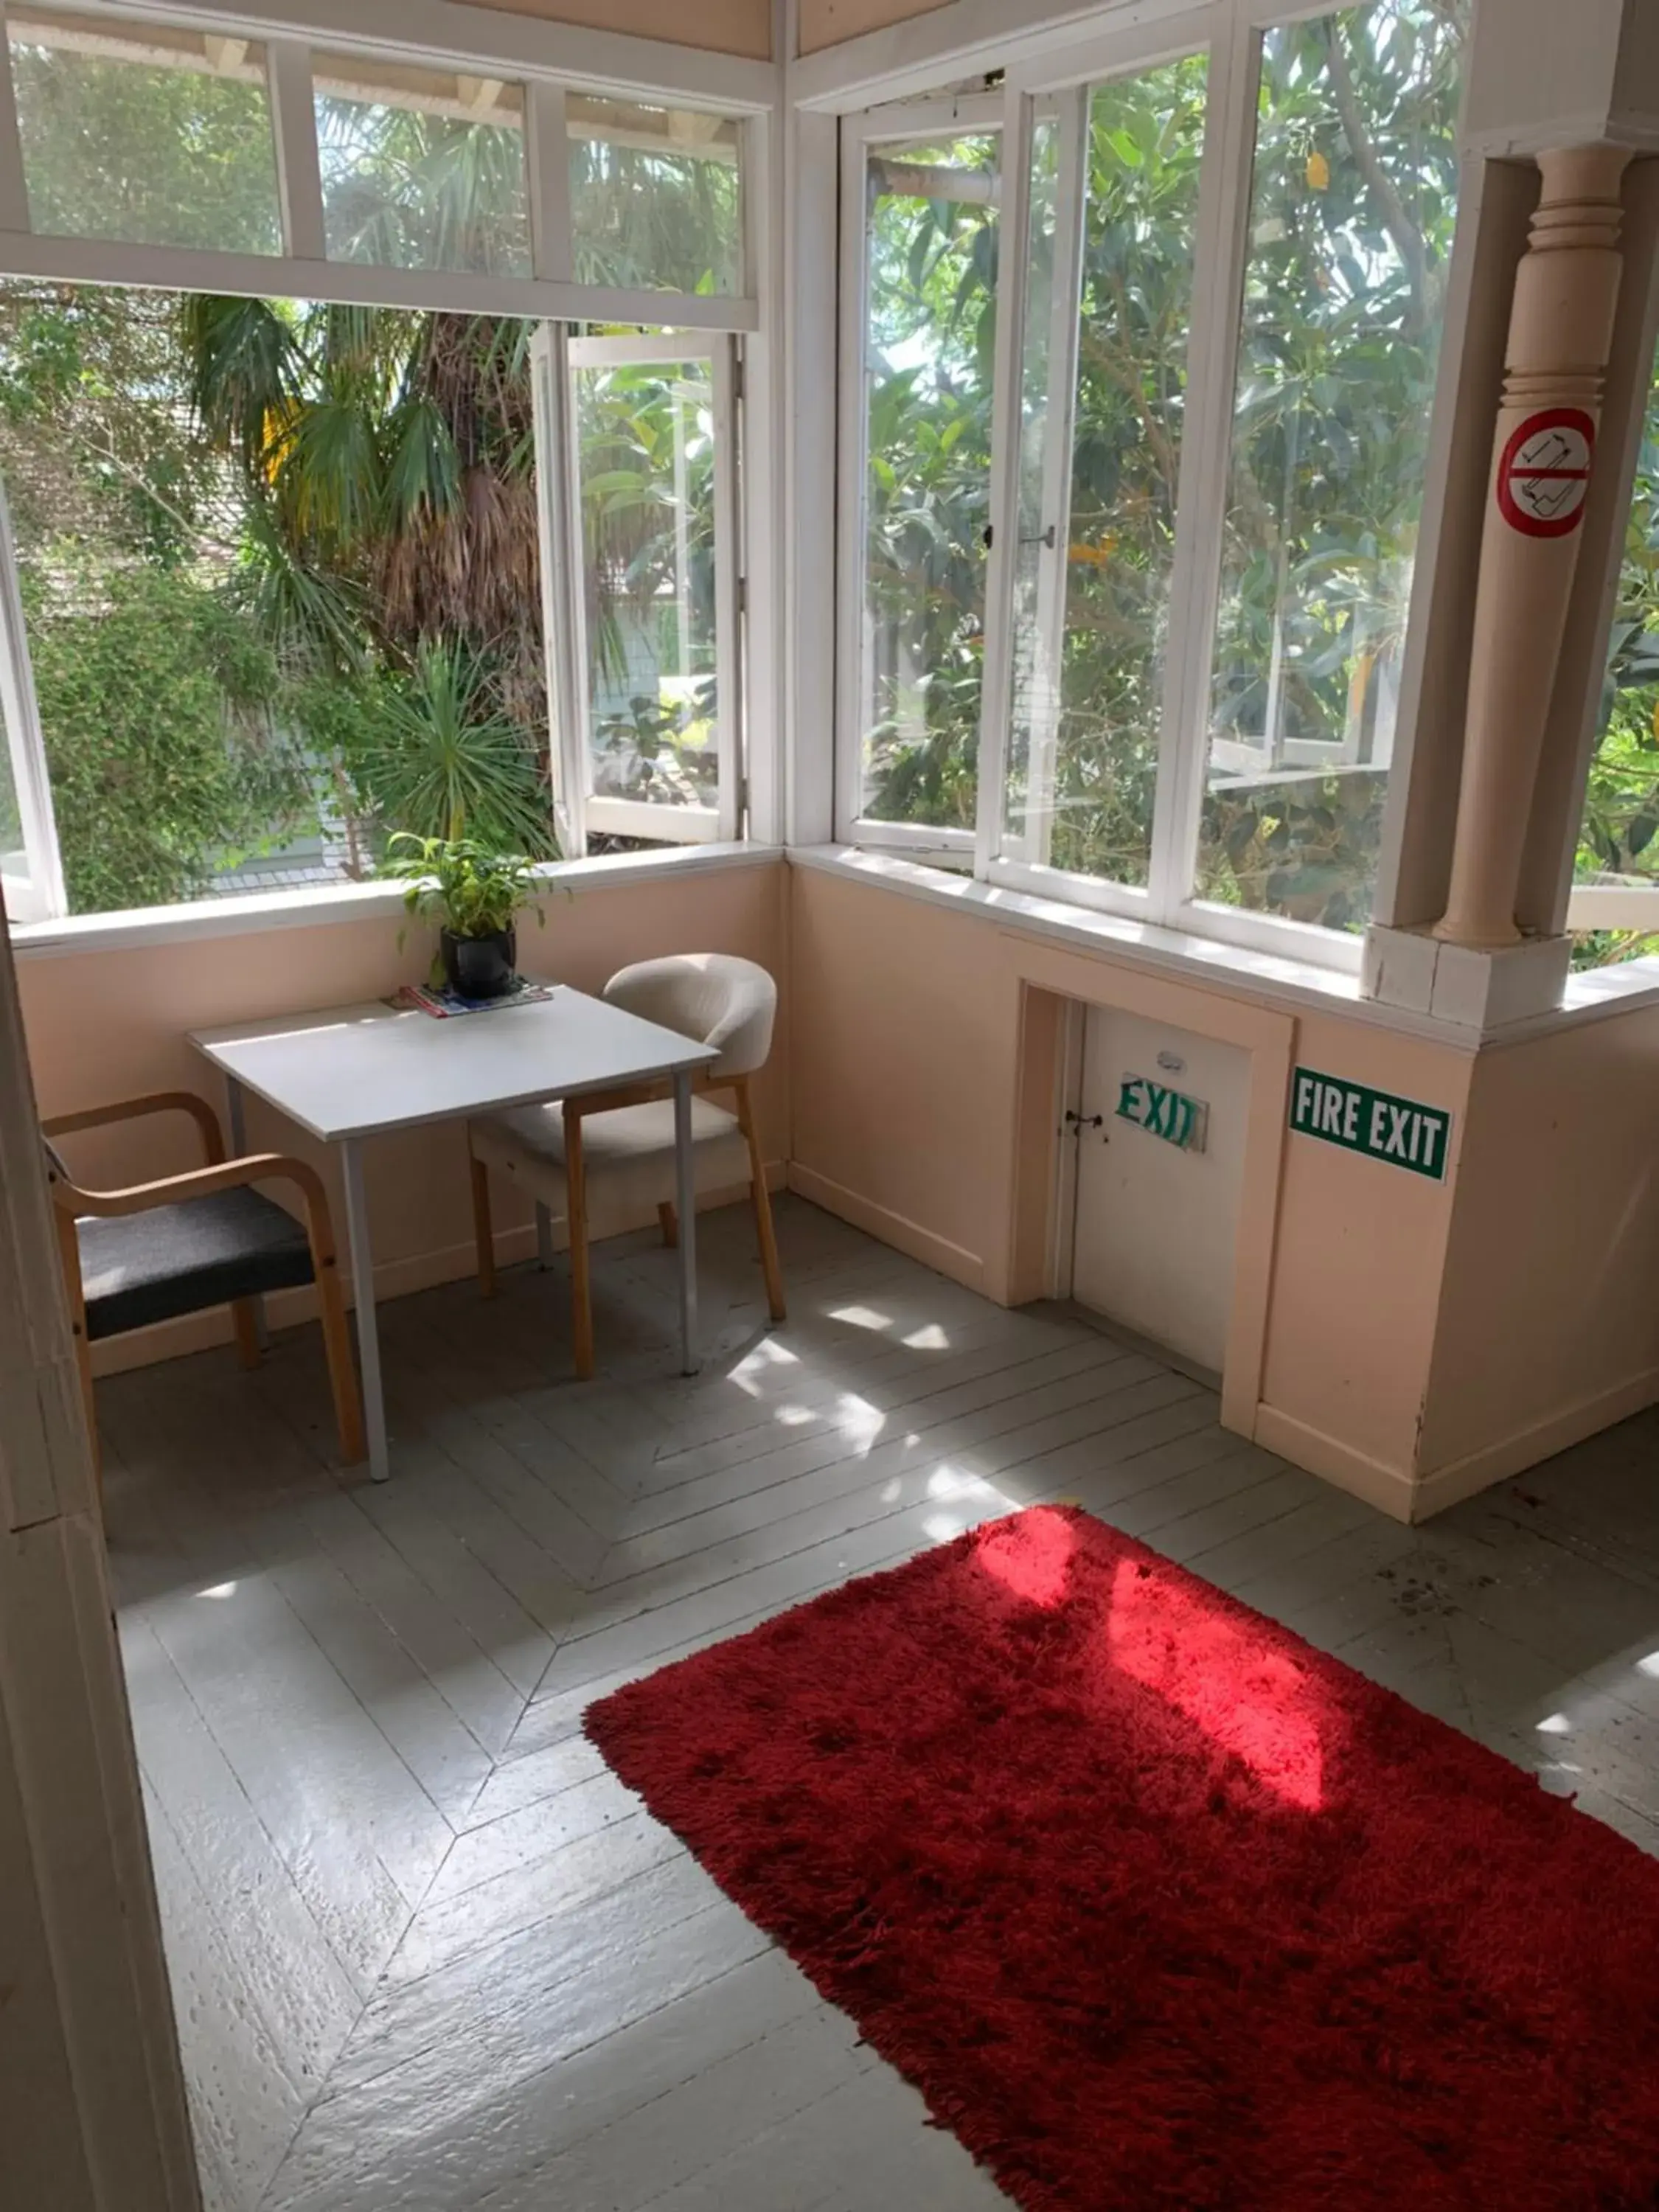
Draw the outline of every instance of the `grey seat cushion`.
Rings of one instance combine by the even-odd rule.
[[[80,1218],[77,1224],[88,1338],[94,1340],[243,1297],[308,1284],[313,1274],[307,1230],[273,1200],[250,1187],[240,1187],[127,1216]]]

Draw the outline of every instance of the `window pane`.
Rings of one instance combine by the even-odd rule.
[[[734,118],[573,94],[567,100],[573,245],[576,282],[592,285],[708,295],[740,295],[743,289],[740,125]]]
[[[0,904],[12,920],[33,919],[35,904],[31,884],[28,856],[25,851],[21,818],[9,755],[10,730],[0,728]],[[3,717],[3,702],[0,701],[0,717]]]
[[[552,852],[527,325],[506,319],[15,282],[0,287],[0,462],[13,518],[28,642],[70,911],[87,913],[369,876],[397,830],[458,836],[544,857]]]
[[[328,258],[400,268],[473,271],[522,277],[531,275],[521,87],[494,78],[320,55],[314,57],[315,106]]]
[[[862,815],[869,819],[972,830],[974,825],[981,692],[994,358],[1000,137],[991,133],[872,150],[867,168],[865,557],[860,718]]]
[[[682,362],[574,367],[572,370],[584,566],[584,621],[591,790],[596,798],[629,800],[660,808],[716,808],[719,799],[714,411],[711,363],[690,359]]]
[[[7,24],[32,228],[38,233],[264,254],[282,252],[280,204],[263,46],[240,38],[12,8]]]
[[[1659,884],[1659,363],[1656,363],[1631,504],[1598,731],[1581,823],[1574,876],[1579,883]]]
[[[1196,57],[1094,88],[1074,120],[1042,124],[1036,133],[1022,416],[1020,544],[1015,569],[1014,692],[1003,849],[1011,858],[1143,886],[1150,862],[1205,107],[1206,61]],[[1080,242],[1060,215],[1070,191],[1085,192]],[[1081,285],[1076,331],[1055,325],[1056,314],[1068,322]]]
[[[1230,484],[1211,702],[1209,769],[1198,865],[1199,896],[1336,927],[1358,929],[1370,911],[1421,495],[1456,188],[1456,125],[1469,10],[1464,0],[1378,0],[1374,3],[1265,34]]]

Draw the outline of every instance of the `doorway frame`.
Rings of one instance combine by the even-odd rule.
[[[0,2167],[9,2200],[63,2212],[200,2212],[200,2193],[125,1687],[113,1624],[98,1489],[51,1208],[9,938],[0,922],[0,1881],[9,1905],[0,1955],[0,1982],[13,1985],[0,2011]]]
[[[1070,1278],[1064,1263],[1066,1193],[1075,1172],[1061,1132],[1067,1084],[1074,1062],[1080,1077],[1081,1021],[1089,1008],[1125,1012],[1242,1049],[1249,1057],[1249,1106],[1221,1394],[1221,1425],[1254,1441],[1260,1410],[1297,1022],[1292,1014],[1057,949],[1011,931],[1001,933],[1019,970],[1021,1052],[1012,1137],[1015,1164],[1006,1261],[1008,1304],[1068,1294],[1055,1286]]]

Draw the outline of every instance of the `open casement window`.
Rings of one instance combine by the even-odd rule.
[[[1000,100],[978,96],[881,109],[843,123],[842,201],[842,453],[837,834],[844,839],[972,859],[984,635],[997,250],[1001,191]]]
[[[741,593],[737,490],[738,444],[733,340],[685,333],[581,338],[547,331],[537,342],[538,440],[551,697],[556,701],[557,793],[562,843],[573,856],[605,838],[684,843],[736,839],[743,831]]]
[[[1455,212],[1458,113],[1471,9],[1462,0],[1381,0],[1278,22],[1271,2],[1212,1],[1082,37],[1010,68],[1003,94],[895,103],[842,122],[836,835],[852,842],[907,848],[999,884],[1356,969],[1381,840]]]
[[[1006,880],[1047,889],[1056,874],[1144,897],[1152,862],[1160,738],[1168,713],[1166,659],[1183,440],[1207,68],[1201,53],[1038,100],[1030,112],[1023,340],[1012,405],[998,427],[1012,449],[1016,532],[999,566],[1012,593],[1007,737],[996,839],[997,872]]]
[[[27,641],[13,537],[3,493],[0,491],[0,718],[3,718],[5,744],[0,751],[0,885],[6,918],[17,922],[56,919],[68,909],[37,702]]]

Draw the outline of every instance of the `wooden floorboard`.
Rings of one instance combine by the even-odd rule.
[[[395,1479],[380,1488],[335,1470],[327,1379],[314,1331],[283,1334],[254,1376],[217,1352],[100,1385],[112,1564],[209,2212],[986,2212],[1006,2201],[923,2106],[611,1774],[579,1729],[586,1705],[638,1674],[1028,1502],[1079,1502],[1522,1765],[1644,1846],[1659,1850],[1659,1416],[1644,1416],[1413,1532],[1220,1429],[1210,1390],[1060,1307],[1006,1313],[798,1200],[778,1207],[791,1318],[771,1328],[744,1209],[699,1224],[708,1364],[694,1379],[675,1372],[675,1261],[653,1236],[611,1240],[593,1254],[600,1379],[572,1382],[564,1271],[511,1270],[493,1303],[459,1283],[391,1304],[382,1318]]]

